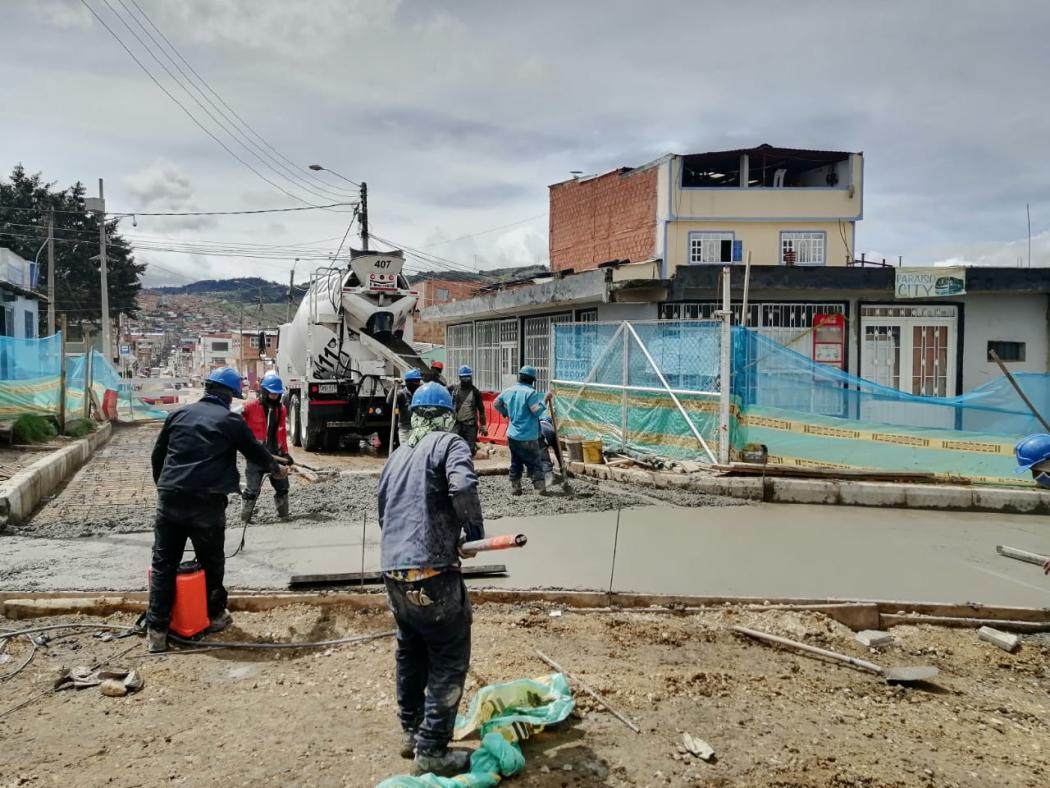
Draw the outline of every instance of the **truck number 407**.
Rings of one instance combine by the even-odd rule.
[[[375,261],[374,266],[377,269],[384,269],[389,268],[391,261],[386,259],[382,259]]]

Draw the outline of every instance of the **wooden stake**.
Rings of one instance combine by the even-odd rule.
[[[603,706],[607,710],[634,732],[640,734],[640,728],[628,718],[614,708],[596,691],[576,676],[567,671],[552,659],[537,649],[535,652],[539,658],[556,671],[563,674]]]
[[[989,350],[989,355],[996,363],[1022,400],[1046,431],[1050,434],[1050,424],[1039,412],[1021,388],[1012,374],[1001,360],[995,350]]]

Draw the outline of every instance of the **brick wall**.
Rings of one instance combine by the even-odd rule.
[[[416,309],[420,311],[428,307],[452,301],[462,300],[472,297],[482,285],[476,281],[464,281],[429,279],[412,285],[419,293]],[[443,345],[445,340],[445,323],[421,320],[418,315],[414,317],[413,328],[413,341]],[[447,291],[447,298],[439,299],[439,290]]]
[[[642,171],[616,171],[585,181],[569,181],[551,186],[549,190],[549,212],[550,216],[549,249],[551,270],[556,271],[572,268],[578,270],[593,269],[600,263],[613,259],[642,260],[652,256],[655,245],[657,188],[657,169],[653,167]]]

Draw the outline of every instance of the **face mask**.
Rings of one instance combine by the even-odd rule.
[[[468,386],[472,385],[472,378],[470,377],[462,377],[461,379],[461,383],[466,386]]]

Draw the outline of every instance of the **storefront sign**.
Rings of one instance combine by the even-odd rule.
[[[897,298],[925,298],[961,295],[966,293],[966,269],[962,267],[932,267],[928,268],[899,268],[895,270],[895,294]]]

